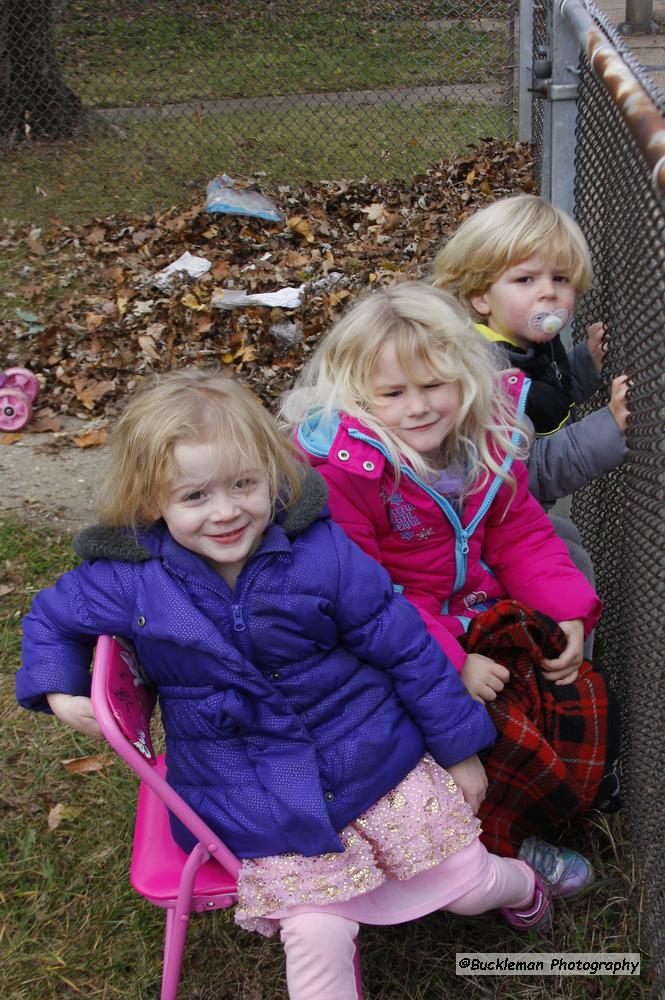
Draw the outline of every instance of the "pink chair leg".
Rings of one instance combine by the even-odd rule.
[[[177,996],[178,978],[173,985],[172,978],[172,970],[171,966],[173,951],[172,944],[173,940],[175,916],[175,910],[171,908],[166,910],[166,919],[164,937],[162,980],[160,1000],[173,1000]]]
[[[362,982],[360,956],[360,950],[359,937],[355,938],[354,968],[356,987],[358,1000],[364,1000],[364,996],[362,986]]]
[[[194,881],[199,868],[211,857],[202,845],[198,844],[192,851],[183,867],[177,900],[175,909],[167,910],[164,947],[164,958],[161,993],[161,1000],[176,1000],[192,901]]]

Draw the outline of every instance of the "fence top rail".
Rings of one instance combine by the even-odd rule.
[[[651,172],[652,185],[661,203],[665,203],[665,119],[662,113],[616,48],[600,29],[581,0],[559,0],[559,11],[575,32],[581,50],[586,53],[592,68],[608,92],[635,141]]]

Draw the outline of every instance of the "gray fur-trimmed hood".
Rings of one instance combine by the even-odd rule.
[[[108,527],[97,524],[83,529],[74,536],[73,546],[76,553],[82,560],[109,559],[137,563],[145,562],[155,558],[155,554],[143,543],[138,535],[130,530],[116,527]],[[311,525],[325,512],[328,494],[327,487],[322,476],[312,468],[303,467],[303,491],[297,502],[286,511],[278,514],[276,521],[290,537],[299,535]]]

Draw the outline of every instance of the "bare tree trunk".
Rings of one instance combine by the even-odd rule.
[[[70,136],[84,117],[84,109],[80,99],[64,84],[55,53],[52,32],[52,0],[4,0],[0,29],[2,41],[0,56],[0,136],[19,138],[25,136],[58,138]]]

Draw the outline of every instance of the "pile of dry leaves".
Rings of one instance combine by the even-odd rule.
[[[414,178],[412,183],[326,182],[268,191],[287,222],[273,223],[243,216],[208,214],[203,204],[139,218],[109,217],[77,229],[56,224],[49,232],[16,229],[10,236],[12,245],[21,244],[26,257],[12,293],[29,308],[17,308],[0,322],[0,367],[28,366],[44,384],[33,421],[25,430],[59,430],[64,413],[94,420],[78,443],[84,446],[104,441],[109,418],[115,415],[129,388],[147,373],[191,364],[222,363],[239,373],[269,405],[290,385],[322,333],[358,293],[394,281],[397,275],[414,278],[426,274],[437,247],[474,208],[510,193],[535,190],[530,146],[487,142]],[[304,284],[303,298],[296,310],[255,306],[215,309],[210,300],[224,288],[266,293]],[[155,274],[186,252],[207,258],[213,267],[202,278],[161,290],[154,283]]]

